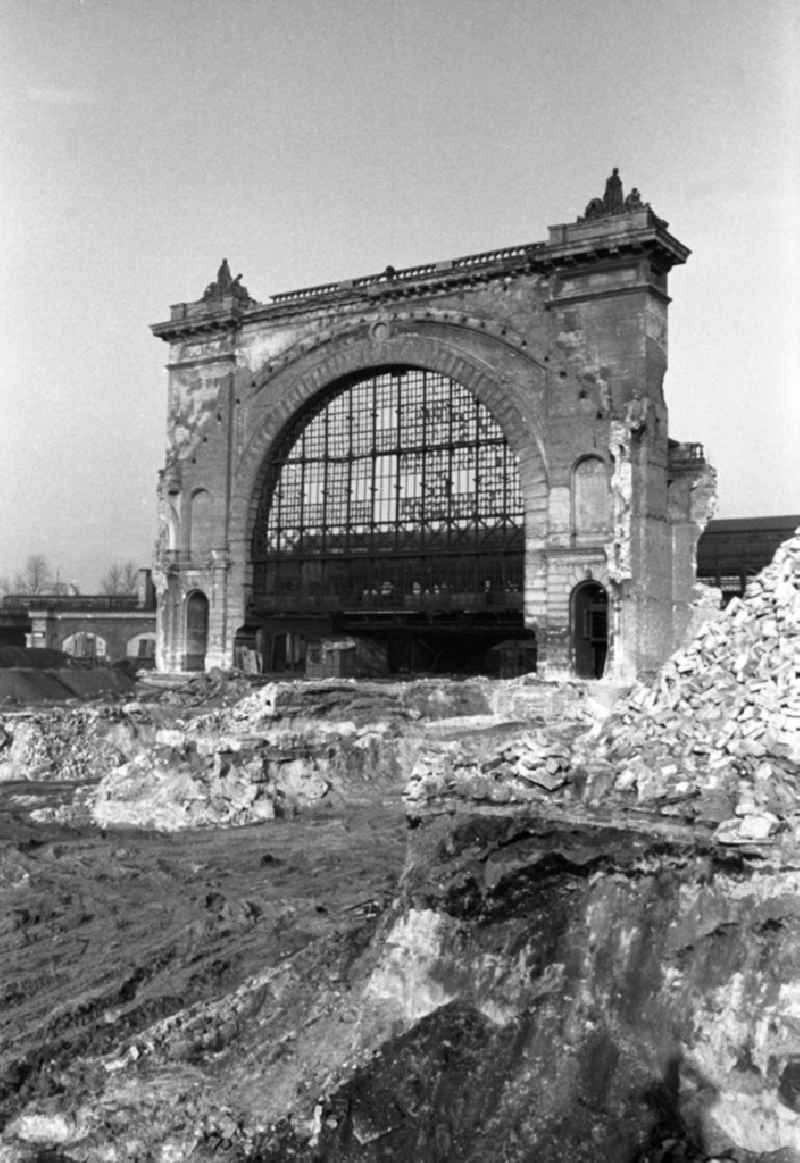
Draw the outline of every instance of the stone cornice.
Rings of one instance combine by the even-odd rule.
[[[234,352],[225,352],[223,353],[213,354],[187,358],[170,362],[165,365],[168,370],[175,370],[202,365],[208,365],[216,363],[236,363],[237,357]]]
[[[608,288],[593,292],[589,291],[560,295],[549,299],[544,306],[545,310],[564,305],[571,305],[581,302],[610,298],[617,298],[622,296],[646,293],[660,299],[668,305],[671,301],[671,297],[650,282],[642,282],[634,285],[615,288]]]
[[[107,621],[128,621],[133,620],[154,621],[156,613],[155,607],[148,609],[137,608],[127,611],[100,611],[64,610],[51,606],[38,606],[29,608],[29,618],[42,618],[58,620],[76,619],[82,622]]]
[[[173,305],[170,310],[171,316],[169,320],[151,325],[150,329],[156,337],[168,340],[178,339],[191,334],[208,334],[218,332],[234,332],[239,326],[243,318],[250,312],[238,300],[230,296],[220,300],[218,305],[212,305],[203,301]],[[254,306],[259,306],[252,301]]]
[[[599,542],[590,545],[548,543],[545,548],[547,558],[572,558],[584,560],[589,559],[604,563],[606,558],[605,551],[605,541]]]
[[[594,267],[598,262],[614,262],[645,253],[663,271],[686,260],[691,251],[666,231],[665,224],[646,208],[610,216],[603,219],[551,227],[549,241],[508,247],[441,262],[422,264],[400,270],[389,267],[382,273],[300,289],[272,296],[267,305],[251,301],[246,305],[230,296],[221,300],[216,308],[203,301],[172,306],[170,320],[152,325],[153,334],[165,340],[179,339],[188,335],[226,331],[247,324],[306,316],[322,308],[364,307],[395,299],[446,294],[470,284],[539,273],[548,275],[569,269]]]

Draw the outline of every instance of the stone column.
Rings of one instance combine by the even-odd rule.
[[[228,640],[228,612],[227,594],[229,559],[227,551],[223,549],[211,550],[211,580],[209,597],[209,615],[208,638],[205,665],[206,671],[215,667],[227,669],[233,665],[233,642]]]

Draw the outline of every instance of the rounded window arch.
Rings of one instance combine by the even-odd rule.
[[[596,535],[609,529],[611,522],[611,497],[606,462],[599,456],[591,454],[580,458],[573,467],[571,485],[571,523],[573,536]]]
[[[152,662],[155,658],[156,644],[156,634],[149,631],[135,635],[126,641],[126,657],[130,659],[137,659],[140,661]]]
[[[417,605],[445,608],[505,602],[513,594],[521,606],[524,535],[524,515],[518,461],[496,420],[481,401],[452,377],[420,367],[398,366],[364,371],[334,385],[296,416],[269,462],[252,544],[254,606],[282,608],[407,607]]]
[[[66,653],[74,657],[95,659],[96,658],[105,658],[107,653],[107,643],[105,638],[95,633],[83,631],[77,631],[64,639],[60,648]]]
[[[211,496],[205,488],[198,488],[192,494],[190,503],[188,527],[188,549],[190,558],[196,559],[208,554],[214,544],[213,518]]]

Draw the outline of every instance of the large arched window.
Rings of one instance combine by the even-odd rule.
[[[516,594],[521,605],[524,518],[517,459],[489,411],[468,390],[448,376],[423,369],[406,367],[381,370],[343,384],[297,419],[269,465],[253,541],[254,601],[260,607],[333,609],[367,604],[406,607],[418,603],[468,606],[479,594],[484,602]]]

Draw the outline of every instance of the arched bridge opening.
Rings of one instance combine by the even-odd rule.
[[[404,365],[366,370],[331,385],[293,418],[269,456],[252,544],[252,592],[245,633],[261,656],[263,669],[312,673],[493,672],[536,665],[533,637],[523,624],[524,510],[518,461],[501,428],[484,404],[457,380],[436,370]]]

